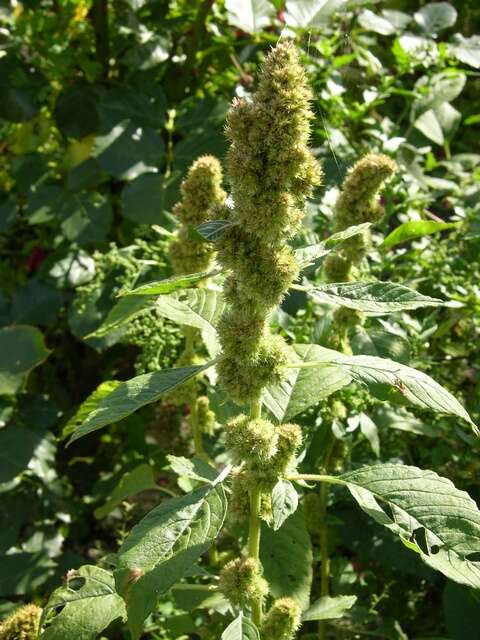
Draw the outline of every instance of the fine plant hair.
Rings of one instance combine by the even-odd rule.
[[[349,418],[348,404],[332,394],[358,383],[366,394],[387,388],[407,404],[454,417],[477,432],[469,415],[453,395],[421,371],[386,357],[352,353],[347,330],[364,322],[368,314],[383,316],[398,311],[437,306],[443,302],[397,283],[363,279],[363,266],[371,246],[370,227],[384,215],[378,196],[386,181],[399,170],[389,157],[370,153],[357,161],[346,176],[335,206],[332,236],[315,244],[293,249],[291,239],[301,227],[306,201],[320,184],[322,172],[309,146],[313,97],[295,45],[283,40],[268,52],[253,96],[234,100],[227,115],[226,134],[230,145],[224,165],[232,203],[226,206],[222,169],[217,159],[203,155],[191,166],[181,188],[182,198],[174,209],[180,223],[169,249],[173,277],[128,291],[115,313],[127,323],[137,309],[139,295],[183,329],[186,348],[175,366],[135,377],[104,393],[94,392],[80,408],[74,427],[68,434],[71,442],[120,420],[149,404],[164,399],[189,406],[195,458],[167,456],[170,470],[178,475],[185,493],[161,500],[125,537],[116,554],[105,559],[102,567],[87,565],[67,576],[66,584],[55,591],[44,609],[46,640],[67,621],[80,620],[71,580],[82,578],[80,590],[93,599],[89,622],[99,635],[112,621],[127,623],[132,640],[140,639],[147,617],[155,611],[158,600],[172,588],[191,588],[198,594],[222,596],[229,605],[221,639],[291,640],[305,636],[327,640],[331,623],[355,605],[356,597],[332,594],[328,527],[329,487],[347,491],[367,516],[396,536],[427,565],[460,584],[480,589],[480,571],[474,561],[480,544],[480,512],[472,498],[432,471],[394,462],[344,466],[344,443],[333,438],[331,421]],[[320,344],[292,344],[271,326],[274,312],[292,288],[334,307],[330,349]],[[322,445],[321,462],[308,459],[309,437],[294,418],[317,405],[331,420],[316,427]],[[323,282],[300,280],[304,267],[322,259]],[[320,555],[312,582],[312,551],[307,531],[319,539]],[[218,437],[204,443],[201,436],[215,420],[223,425]],[[291,588],[299,565],[307,583],[303,592]],[[287,535],[293,529],[304,537],[295,545]],[[94,616],[93,583],[101,615]],[[219,269],[211,272],[215,252]],[[201,573],[200,562],[208,564],[208,572]]]

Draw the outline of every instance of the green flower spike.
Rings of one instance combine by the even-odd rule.
[[[33,604],[29,604],[20,608],[16,611],[0,625],[0,640],[36,640],[37,637],[42,609]]]
[[[301,607],[293,598],[281,598],[274,602],[267,615],[261,629],[261,634],[262,640],[292,640],[296,632],[300,626],[301,616]]]
[[[176,238],[169,245],[169,258],[175,273],[191,273],[205,270],[210,266],[214,253],[211,245],[191,237],[193,229],[210,218],[212,209],[223,205],[227,194],[221,187],[223,175],[221,165],[215,157],[209,155],[205,155],[198,158],[191,166],[186,177],[181,186],[182,201],[175,205],[173,211],[181,223]]]
[[[379,221],[383,215],[383,209],[376,196],[383,186],[384,182],[396,172],[397,166],[393,160],[386,155],[372,154],[367,154],[356,163],[349,171],[343,182],[342,189],[335,205],[333,232],[339,232],[351,226],[367,222],[374,223]],[[329,255],[325,262],[325,271],[326,279],[330,282],[344,282],[350,280],[350,271],[352,266],[360,263],[365,256],[370,246],[370,233],[366,232],[352,237],[343,243],[341,250],[336,254]]]
[[[230,273],[224,285],[224,293],[229,305],[217,328],[222,349],[217,367],[220,383],[231,398],[240,403],[248,403],[258,399],[264,386],[281,381],[281,367],[286,361],[286,346],[282,339],[271,335],[268,326],[269,314],[280,302],[297,276],[299,270],[287,241],[301,222],[305,200],[320,181],[321,171],[308,146],[312,113],[310,107],[311,93],[295,47],[292,42],[282,42],[272,49],[265,62],[257,90],[251,101],[235,99],[228,114],[226,134],[231,144],[227,157],[227,169],[233,203],[229,218],[234,224],[228,229],[219,244],[218,259]]]

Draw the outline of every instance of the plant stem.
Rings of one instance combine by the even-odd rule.
[[[261,493],[257,487],[250,491],[250,513],[249,524],[248,547],[248,555],[258,562],[260,553],[261,524],[259,515],[261,503]],[[257,627],[261,626],[262,614],[262,598],[258,598],[251,603],[252,609],[252,620]],[[251,403],[250,412],[250,416],[253,421],[261,417],[261,400],[259,399]]]
[[[190,413],[189,420],[193,435],[195,455],[208,462],[208,458],[203,445],[202,435],[198,419],[197,394],[195,390],[191,396],[189,401],[190,407]],[[195,342],[195,330],[190,327],[184,327],[185,343],[185,353],[191,352],[193,355]]]
[[[330,563],[328,544],[328,525],[326,520],[327,516],[329,488],[328,483],[322,483],[320,490],[320,530],[319,534],[321,562],[321,589],[320,593],[321,597],[325,597],[329,595]],[[326,449],[323,464],[324,469],[328,471],[330,460],[334,446],[334,438],[330,427],[328,427],[328,432],[326,442]],[[319,640],[326,640],[327,635],[327,620],[320,620],[318,626]]]

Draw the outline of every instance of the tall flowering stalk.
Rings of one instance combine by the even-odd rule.
[[[175,205],[173,211],[179,220],[180,225],[175,238],[170,242],[168,254],[173,269],[176,274],[182,274],[206,271],[212,264],[214,257],[214,250],[211,245],[194,236],[194,228],[210,219],[212,210],[224,204],[226,195],[222,187],[223,173],[220,162],[214,156],[205,155],[198,158],[191,166],[181,185],[182,200]],[[171,395],[171,399],[178,404],[188,403],[190,410],[189,420],[194,440],[195,453],[201,457],[206,457],[202,439],[202,433],[209,433],[214,423],[214,414],[210,411],[208,396],[198,396],[198,382],[193,379]],[[198,330],[184,326],[185,348],[176,366],[184,366],[193,364],[197,361],[196,350]]]
[[[302,220],[305,200],[320,182],[321,171],[308,146],[312,113],[310,107],[311,93],[295,47],[290,41],[277,44],[265,60],[257,91],[251,100],[239,99],[234,101],[228,114],[226,134],[231,144],[227,157],[227,170],[234,205],[229,215],[231,223],[220,244],[218,258],[229,273],[224,283],[224,293],[228,306],[219,323],[218,330],[222,350],[217,366],[220,383],[229,397],[241,404],[250,406],[249,416],[241,415],[226,424],[227,443],[239,465],[233,488],[233,505],[246,505],[249,512],[248,557],[236,559],[223,568],[220,585],[232,603],[250,606],[255,624],[260,625],[266,588],[259,563],[260,533],[260,515],[268,519],[270,495],[273,485],[295,465],[295,452],[301,444],[301,431],[297,425],[285,424],[275,426],[262,418],[262,390],[266,385],[279,382],[287,359],[287,348],[282,338],[272,335],[269,328],[269,315],[280,302],[300,271],[287,241]],[[299,622],[299,604],[287,599],[273,607],[266,617],[263,637],[267,639],[291,637]]]

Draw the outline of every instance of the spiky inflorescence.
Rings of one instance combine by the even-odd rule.
[[[36,640],[37,636],[42,609],[33,604],[29,604],[20,608],[2,623],[0,623],[0,640]]]
[[[234,101],[228,115],[226,132],[231,144],[227,157],[227,166],[234,205],[229,217],[234,224],[226,231],[219,245],[218,258],[232,274],[225,281],[224,292],[229,305],[218,327],[222,351],[217,367],[221,384],[231,398],[241,404],[258,400],[263,386],[281,379],[281,365],[286,361],[286,349],[283,341],[270,335],[267,323],[268,314],[280,302],[298,273],[298,266],[286,241],[301,221],[305,200],[319,183],[321,171],[308,146],[312,113],[310,109],[311,93],[295,47],[292,42],[282,42],[272,49],[265,62],[257,91],[250,102],[242,98]]]
[[[169,245],[169,258],[175,273],[190,273],[207,269],[213,259],[213,250],[211,245],[191,237],[192,228],[196,227],[209,219],[211,210],[224,204],[226,193],[221,187],[223,175],[220,163],[214,156],[205,155],[198,158],[191,166],[181,186],[182,201],[175,205],[173,211],[181,223],[177,236]]]
[[[350,169],[345,178],[335,206],[333,232],[339,232],[351,226],[367,222],[374,223],[379,221],[383,215],[383,210],[377,195],[386,180],[394,174],[397,169],[395,162],[386,155],[378,154],[368,154],[362,158]],[[350,272],[352,265],[358,264],[365,256],[370,245],[370,232],[364,232],[349,239],[343,243],[340,251],[327,257],[325,264],[325,271],[326,279],[331,282],[344,282],[350,279]]]
[[[259,598],[262,599],[268,595],[268,585],[265,579],[262,577],[260,564],[252,558],[238,558],[231,561],[223,567],[220,573],[219,582],[219,589],[233,605],[237,605],[242,607],[247,606],[253,601]]]
[[[297,601],[291,598],[281,598],[274,602],[267,614],[261,629],[261,636],[263,640],[292,640],[296,632],[300,626],[302,610]]]

